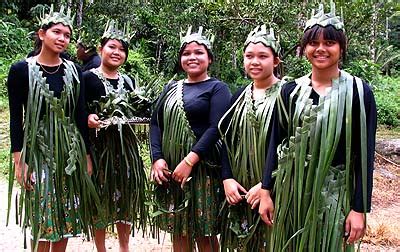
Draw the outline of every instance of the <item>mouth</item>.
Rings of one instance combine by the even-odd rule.
[[[64,49],[64,45],[62,44],[55,44],[55,46],[59,49]]]
[[[326,59],[330,57],[326,55],[314,55],[314,58],[321,60],[325,60]]]
[[[255,74],[262,72],[262,69],[258,68],[251,68],[250,67],[249,72]]]

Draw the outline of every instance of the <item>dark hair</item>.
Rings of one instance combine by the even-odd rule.
[[[40,40],[38,33],[37,31],[34,36],[34,50],[33,48],[32,56],[35,56],[39,54],[41,50],[42,46],[42,40]],[[43,25],[39,28],[41,29],[45,31],[45,32],[53,26],[60,23],[56,23],[50,22],[49,24]],[[72,36],[72,30],[70,26],[68,26],[70,30]]]
[[[178,58],[178,70],[183,72],[183,69],[181,65],[181,60],[180,60],[182,56],[183,52],[186,47],[188,43],[186,43],[182,45],[179,51]],[[198,44],[199,45],[201,45],[206,49],[208,57],[211,61],[210,65],[212,64],[214,60],[214,56],[211,50],[204,45],[205,44],[200,44],[195,41],[190,42],[190,43],[194,42]]]
[[[129,52],[129,44],[126,42],[122,40],[116,39],[117,40],[122,44],[124,52],[125,52],[126,56],[124,63],[127,61]],[[104,47],[106,43],[110,40],[113,40],[113,38],[103,38],[100,40],[100,44],[102,48]]]
[[[323,39],[335,41],[339,43],[341,51],[341,56],[344,61],[346,59],[347,45],[347,40],[343,30],[338,30],[331,25],[325,26],[327,27],[322,27],[318,25],[316,25],[311,28],[305,31],[301,42],[300,49],[300,56],[303,56],[307,44],[313,40],[316,40],[322,33]]]

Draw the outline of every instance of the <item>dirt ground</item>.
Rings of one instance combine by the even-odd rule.
[[[361,251],[400,251],[400,170],[400,166],[396,165],[384,160],[385,159],[377,154],[376,160],[374,178],[374,188],[372,202],[372,211],[367,218],[367,233],[361,245]],[[14,223],[14,212],[11,213],[10,223],[6,228],[7,194],[7,183],[3,178],[0,182],[0,251],[26,251],[30,251],[29,247],[25,250],[23,248],[23,235],[19,226]],[[131,251],[139,251],[143,252],[158,251],[172,251],[169,235],[165,234],[161,234],[160,243],[156,239],[152,239],[148,237],[143,237],[139,234],[135,234],[135,237],[131,238],[130,243]],[[93,241],[85,241],[81,238],[71,238],[66,251],[76,251],[80,252],[87,251],[96,251]],[[118,241],[115,235],[109,234],[106,243],[106,247],[108,251],[118,251]]]

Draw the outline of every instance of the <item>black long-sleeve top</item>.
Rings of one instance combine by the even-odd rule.
[[[191,150],[197,154],[202,159],[206,157],[212,146],[217,142],[220,137],[217,127],[220,119],[229,107],[229,103],[231,96],[230,92],[226,84],[215,78],[209,78],[211,79],[195,83],[184,83],[183,94],[184,109],[191,128],[195,134],[197,142],[194,145]],[[153,162],[159,159],[163,159],[162,142],[163,116],[163,104],[158,104],[156,112],[154,111],[151,119],[150,130],[150,136],[152,159]],[[163,92],[167,92],[171,86],[171,83],[165,87]],[[174,125],[169,125],[169,127],[174,127]]]
[[[354,79],[353,86],[352,128],[352,135],[351,154],[354,165],[354,170],[355,184],[352,204],[351,208],[358,212],[363,212],[362,175],[361,164],[360,133],[360,103],[358,91]],[[364,95],[364,103],[366,115],[367,137],[367,207],[366,211],[369,212],[371,208],[371,203],[373,176],[374,161],[375,139],[377,120],[376,103],[372,92],[370,88],[367,84],[363,83]],[[288,137],[287,126],[279,124],[278,110],[275,109],[273,117],[271,134],[266,163],[264,170],[262,185],[263,189],[272,190],[274,183],[272,176],[272,172],[277,168],[278,164],[277,148],[282,142],[284,138]],[[331,166],[335,166],[346,163],[345,120],[343,120],[342,130],[337,148]],[[287,112],[289,110],[289,103],[290,95],[297,85],[294,81],[284,85],[281,91],[281,95]],[[319,95],[312,89],[310,97],[313,101],[313,105],[317,105],[319,101]],[[296,95],[292,104],[291,112],[295,110],[295,101],[297,97]]]
[[[93,102],[95,100],[99,100],[100,98],[101,97],[106,95],[106,92],[102,81],[97,77],[98,76],[90,71],[87,71],[83,73],[83,77],[85,85],[85,98],[86,104]],[[118,79],[107,79],[114,88],[117,88],[118,84]],[[124,81],[124,88],[128,91],[133,91],[131,87],[128,85],[126,81]]]
[[[23,147],[24,129],[23,125],[24,117],[24,110],[26,110],[29,87],[28,64],[25,59],[12,65],[10,69],[7,81],[7,86],[9,99],[10,119],[11,152],[17,152],[21,151]],[[82,73],[79,67],[77,67],[80,83],[79,97],[77,103],[75,111],[76,111],[75,116],[77,126],[84,139],[87,150],[88,150],[89,143],[87,123],[87,113],[85,109],[84,100],[85,89],[82,79]],[[57,72],[53,74],[49,74],[43,71],[43,75],[48,80],[46,81],[49,85],[49,89],[54,92],[54,96],[58,98],[60,97],[64,87],[64,82],[63,77],[65,68],[63,63],[59,68]],[[51,72],[55,71],[59,66],[51,67],[45,66],[46,71]],[[39,67],[43,70],[41,66]]]

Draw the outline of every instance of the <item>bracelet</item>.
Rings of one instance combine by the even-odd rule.
[[[194,165],[187,157],[184,157],[184,160],[187,165],[191,167],[195,166]]]

